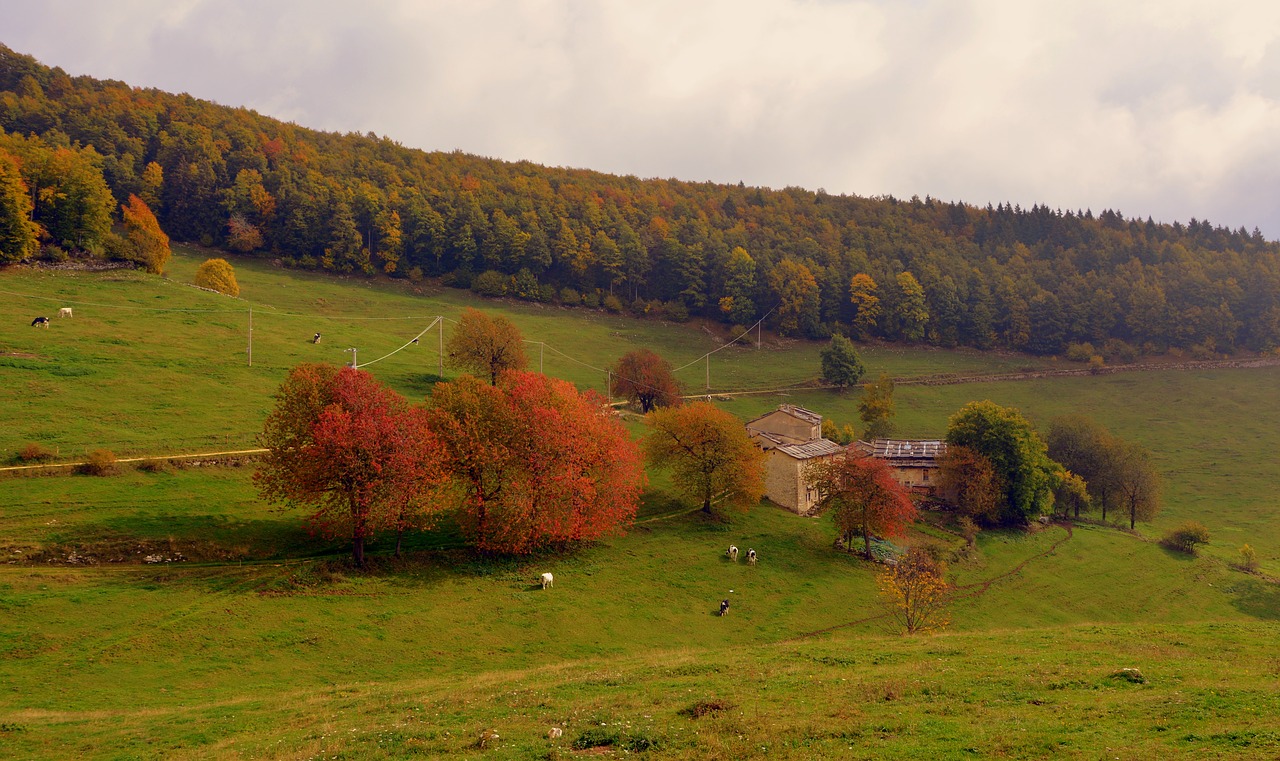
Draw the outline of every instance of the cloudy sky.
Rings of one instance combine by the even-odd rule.
[[[883,195],[1102,210],[1167,222],[1197,218],[1280,236],[1280,2],[900,0],[328,0],[0,0],[0,42],[70,72],[181,92],[326,130],[375,132],[411,146],[627,174]]]

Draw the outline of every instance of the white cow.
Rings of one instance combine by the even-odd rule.
[[[73,316],[72,313],[73,312],[72,308],[64,307],[59,309],[59,317],[67,317],[69,318]]]
[[[553,573],[548,572],[541,574],[541,581],[542,589],[546,589],[553,586],[553,580],[554,582]]]
[[[739,550],[735,545],[730,545],[727,551],[727,554],[730,559],[736,562],[738,558]]]
[[[747,555],[748,563],[754,565],[757,561],[757,552],[753,549],[749,549]]]

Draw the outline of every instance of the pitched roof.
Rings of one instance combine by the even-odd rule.
[[[809,459],[837,454],[844,451],[844,447],[832,441],[822,438],[799,444],[782,444],[776,447],[777,450],[797,459]]]
[[[780,404],[777,410],[773,410],[747,422],[745,425],[750,428],[755,423],[779,412],[783,412],[811,425],[820,425],[822,421],[822,416],[815,412],[795,405],[785,404]]]
[[[871,442],[872,456],[883,459],[898,461],[916,462],[925,461],[931,462],[935,461],[946,452],[946,443],[939,440],[912,440],[876,439]]]

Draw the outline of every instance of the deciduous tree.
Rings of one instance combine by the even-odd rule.
[[[489,379],[491,385],[497,385],[500,373],[509,370],[523,370],[527,364],[522,337],[515,325],[505,317],[490,317],[479,310],[468,308],[463,311],[458,324],[447,342],[446,349],[451,365],[465,370],[469,370]]]
[[[168,236],[161,229],[155,216],[143,200],[135,195],[130,195],[127,203],[121,206],[126,239],[132,251],[132,256],[146,267],[147,271],[156,274],[162,274],[171,254]]]
[[[851,322],[851,327],[855,335],[862,338],[870,337],[879,326],[882,314],[881,300],[878,295],[878,287],[873,278],[865,273],[858,273],[851,279],[849,291],[854,312]]]
[[[328,536],[350,532],[355,565],[364,566],[366,543],[379,528],[394,527],[410,509],[426,512],[424,496],[441,478],[436,438],[422,424],[425,418],[409,410],[403,398],[378,383],[366,371],[305,363],[292,369],[276,395],[276,405],[267,418],[260,441],[268,450],[253,478],[262,496],[269,501],[313,508],[311,523]]]
[[[16,158],[0,148],[0,263],[18,262],[34,253],[37,245],[37,225],[31,221],[32,203],[27,186],[21,176]]]
[[[853,344],[847,337],[837,334],[832,336],[828,346],[820,350],[821,369],[824,382],[837,386],[842,390],[857,383],[865,373],[865,369]]]
[[[1047,512],[1052,500],[1052,489],[1059,466],[1048,457],[1046,446],[1026,419],[1015,409],[998,406],[989,400],[969,403],[951,418],[946,438],[948,446],[959,445],[969,447],[989,460],[1004,489],[997,516],[1000,523],[1024,524],[1034,517]]]
[[[436,386],[429,401],[430,426],[444,446],[446,472],[460,501],[459,524],[469,539],[482,551],[522,554],[543,547],[596,539],[623,528],[635,514],[644,478],[639,449],[595,393],[580,394],[570,383],[535,373],[511,371],[503,375],[496,387],[470,376]]]
[[[222,258],[211,258],[202,263],[197,270],[193,281],[196,286],[211,289],[230,296],[238,296],[240,291],[232,265]]]
[[[843,455],[813,464],[806,471],[807,484],[818,492],[820,509],[832,511],[835,523],[846,546],[852,552],[853,537],[860,535],[864,538],[864,557],[871,559],[871,537],[876,534],[897,537],[905,535],[907,527],[917,519],[917,511],[903,487],[894,480],[891,469],[884,460],[868,457],[859,452],[848,451]]]
[[[955,505],[959,514],[976,522],[990,524],[998,521],[1000,503],[1003,492],[1002,485],[989,460],[968,446],[950,444],[940,463],[939,486],[944,497]]]
[[[1160,478],[1151,459],[1150,451],[1135,442],[1122,442],[1116,450],[1116,484],[1123,508],[1130,521],[1130,530],[1134,529],[1137,521],[1150,521],[1160,510]]]
[[[886,373],[882,372],[878,379],[872,383],[863,384],[863,392],[858,404],[859,414],[864,427],[864,438],[870,440],[887,437],[894,429],[893,419],[895,412],[893,379]]]
[[[643,444],[647,458],[653,466],[669,468],[676,487],[686,495],[700,502],[704,513],[711,513],[713,500],[720,498],[726,506],[744,510],[759,502],[764,492],[764,454],[749,437],[741,421],[709,402],[696,402],[682,406],[656,409],[647,416],[649,432]]]
[[[1059,416],[1050,421],[1047,442],[1049,456],[1068,470],[1084,479],[1089,497],[1088,504],[1075,504],[1080,508],[1098,507],[1105,522],[1108,509],[1119,506],[1120,492],[1118,482],[1118,449],[1120,442],[1105,429],[1090,419],[1079,415]]]
[[[946,626],[949,621],[946,608],[951,588],[945,577],[945,565],[920,549],[911,548],[893,564],[885,567],[879,574],[877,579],[883,603],[892,620],[907,634],[922,633]]]
[[[672,406],[680,403],[680,386],[673,373],[671,364],[651,350],[642,348],[624,354],[612,370],[613,394],[626,398],[634,404],[639,404],[643,413],[647,413],[660,406]]]

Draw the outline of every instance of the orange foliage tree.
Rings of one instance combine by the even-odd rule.
[[[659,406],[672,406],[680,403],[680,385],[674,377],[671,364],[651,350],[642,348],[624,354],[612,370],[613,380],[613,393],[641,406],[642,412],[647,413]]]
[[[674,483],[681,492],[700,501],[704,513],[712,513],[712,500],[722,497],[726,505],[744,510],[757,503],[764,493],[764,454],[749,437],[741,421],[708,402],[696,402],[691,404],[654,410],[646,418],[650,431],[644,443],[647,458],[654,466],[670,468]]]
[[[273,502],[315,508],[310,520],[323,534],[333,537],[349,532],[352,538],[352,557],[357,566],[365,565],[365,544],[380,527],[402,529],[412,515],[423,519],[430,513],[429,494],[442,479],[437,441],[426,426],[426,416],[409,408],[402,397],[378,383],[368,372],[319,364],[303,364],[292,369],[276,395],[276,406],[268,416],[259,441],[269,450],[253,478],[263,498]]]
[[[481,551],[519,554],[576,541],[594,540],[623,528],[634,516],[645,479],[638,448],[617,419],[608,413],[599,394],[579,392],[572,384],[535,373],[513,371],[503,373],[495,387],[469,375],[436,386],[429,401],[428,422],[444,447],[444,461],[453,489],[460,496],[459,526]]]
[[[920,633],[943,627],[949,622],[945,608],[951,589],[945,577],[945,565],[920,549],[911,548],[893,564],[885,567],[878,575],[878,584],[883,602],[891,619],[907,633]]]
[[[998,522],[1000,503],[1004,488],[989,459],[970,447],[961,445],[949,445],[940,462],[939,486],[943,497],[954,505],[961,516],[977,522],[990,525]]]
[[[197,286],[214,290],[233,297],[239,295],[240,290],[232,265],[223,258],[211,258],[202,263],[195,274],[193,282]]]
[[[156,274],[162,274],[171,254],[169,237],[161,229],[155,216],[145,202],[136,195],[131,194],[127,203],[121,206],[125,231],[125,237],[133,251],[134,257],[146,267],[147,271]]]
[[[852,551],[853,538],[860,534],[864,539],[864,556],[871,559],[871,535],[904,536],[907,527],[917,518],[917,511],[904,489],[893,478],[891,470],[885,461],[847,450],[844,455],[816,463],[808,468],[806,476],[810,487],[818,491],[820,508],[832,510],[835,523],[847,547]]]
[[[504,317],[491,317],[476,309],[468,308],[463,311],[458,324],[446,345],[447,354],[452,365],[487,377],[492,385],[497,385],[499,375],[506,370],[523,370],[528,363],[524,353],[522,336],[514,324]]]

